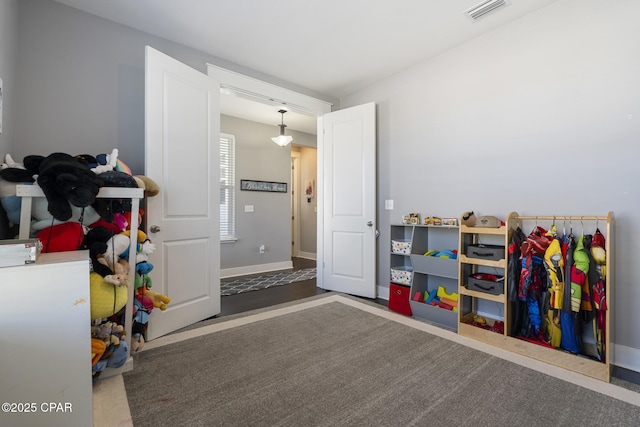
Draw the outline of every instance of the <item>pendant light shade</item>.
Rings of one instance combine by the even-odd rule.
[[[274,142],[280,146],[283,147],[287,145],[292,142],[293,139],[292,136],[287,136],[284,134],[286,125],[285,125],[283,121],[284,113],[286,113],[286,110],[280,110],[277,112],[281,113],[282,117],[282,121],[280,125],[278,125],[280,128],[280,135],[276,137],[271,138],[273,142]]]

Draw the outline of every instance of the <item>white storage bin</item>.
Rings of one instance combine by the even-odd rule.
[[[391,282],[398,284],[410,285],[412,283],[413,273],[413,268],[402,266],[397,267],[391,267]]]
[[[411,240],[392,240],[392,252],[396,254],[410,255],[411,251]]]

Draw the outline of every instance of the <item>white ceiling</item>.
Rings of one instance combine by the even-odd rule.
[[[509,5],[473,23],[463,12],[484,0],[269,0],[55,0],[55,1],[193,48],[256,71],[310,90],[323,96],[338,99],[362,89],[382,79],[499,26],[504,25],[557,0],[508,0]],[[265,112],[256,112],[261,118],[252,120],[276,125],[281,120],[276,108],[269,106]],[[315,118],[310,128],[298,129],[296,113],[285,113],[285,123],[292,129],[315,134]],[[234,107],[246,112],[247,107]]]

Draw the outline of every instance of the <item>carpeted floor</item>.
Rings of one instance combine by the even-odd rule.
[[[304,269],[279,271],[257,275],[245,276],[230,278],[221,280],[221,295],[226,296],[258,290],[276,286],[284,285],[306,280],[312,279],[316,277],[316,268],[306,268]]]
[[[209,326],[153,340],[135,358],[135,369],[123,375],[134,426],[380,426],[437,425],[510,426],[517,424],[532,426],[565,425],[570,426],[610,425],[635,427],[640,419],[640,394],[487,346],[470,347],[473,343],[445,330],[340,295],[331,295],[254,314],[214,320]]]

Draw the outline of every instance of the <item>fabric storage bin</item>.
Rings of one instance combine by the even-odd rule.
[[[504,246],[492,245],[477,244],[475,245],[468,245],[466,251],[466,256],[472,258],[482,259],[489,260],[499,260],[503,259],[505,254],[505,250]]]
[[[481,280],[470,276],[466,287],[470,290],[482,292],[495,295],[499,295],[504,293],[504,278],[502,277],[498,281],[485,280]]]
[[[390,292],[388,306],[389,309],[398,313],[408,316],[412,316],[412,313],[410,303],[410,289],[408,286],[404,286],[391,283],[390,286]]]
[[[407,285],[411,284],[413,276],[413,269],[410,267],[399,266],[401,267],[391,267],[391,282],[398,284],[402,284]]]
[[[396,254],[400,254],[407,255],[411,253],[411,241],[409,240],[392,240],[392,252]]]

